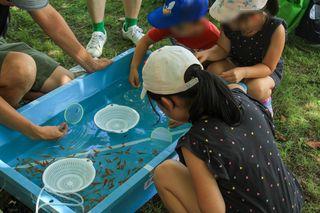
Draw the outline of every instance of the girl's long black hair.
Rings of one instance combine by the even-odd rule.
[[[220,78],[215,75],[204,70],[202,70],[201,66],[195,64],[189,67],[186,72],[184,78],[186,83],[195,77],[199,79],[199,83],[194,86],[186,91],[180,93],[169,95],[161,95],[152,93],[148,91],[149,98],[158,102],[158,104],[162,97],[178,96],[190,102],[191,106],[189,112],[189,120],[192,124],[196,122],[205,116],[206,116],[218,119],[230,125],[236,125],[240,122],[242,113],[241,109],[240,104],[233,96],[231,91]]]

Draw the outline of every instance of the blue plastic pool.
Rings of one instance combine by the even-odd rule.
[[[63,111],[72,103],[80,103],[84,109],[84,116],[80,123],[69,126],[68,134],[58,142],[39,142],[31,141],[20,134],[9,130],[4,127],[0,126],[0,184],[9,192],[31,208],[35,208],[35,202],[40,190],[43,186],[41,177],[44,170],[51,163],[59,159],[69,157],[90,158],[94,163],[97,173],[95,180],[88,188],[80,192],[85,200],[84,206],[86,211],[95,212],[132,212],[136,210],[152,197],[156,192],[151,180],[154,167],[164,160],[175,156],[174,150],[175,142],[172,143],[150,140],[151,131],[158,127],[167,127],[167,118],[158,110],[158,116],[154,113],[147,100],[139,100],[140,91],[132,89],[127,81],[128,72],[133,50],[128,50],[115,58],[113,65],[100,72],[92,74],[76,80],[21,108],[20,112],[35,123],[42,124],[56,125],[64,121]],[[93,117],[98,110],[112,103],[130,106],[139,112],[140,120],[137,126],[126,133],[122,134],[107,133],[97,128],[93,121]],[[79,211],[79,209],[71,209],[65,206],[57,206],[53,205],[46,208],[50,211],[66,212]],[[175,141],[186,131],[188,127],[184,126],[170,131]],[[47,202],[53,199],[53,204],[61,202],[49,194],[45,194],[41,200]]]

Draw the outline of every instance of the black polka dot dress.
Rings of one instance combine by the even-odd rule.
[[[190,131],[179,140],[176,150],[179,155],[181,162],[185,163],[180,147],[185,147],[195,155],[206,163],[209,169],[215,176],[226,205],[227,212],[283,212],[287,213],[296,212],[301,212],[303,200],[299,183],[285,165],[282,160],[275,142],[272,120],[265,108],[257,102],[247,96],[238,89],[232,91],[236,99],[238,99],[243,110],[243,114],[241,122],[238,126],[232,127],[221,121],[213,118],[204,119],[194,123]]]
[[[286,27],[286,23],[281,19],[274,17],[268,17],[262,29],[251,37],[246,36],[242,35],[241,31],[233,31],[226,25],[223,26],[223,31],[226,36],[231,42],[231,48],[229,56],[232,62],[237,66],[253,66],[262,62],[264,57],[268,50],[271,40],[272,36],[274,32],[278,26],[283,25]],[[282,78],[283,73],[284,63],[281,58],[276,69],[271,76],[277,85],[279,84]]]

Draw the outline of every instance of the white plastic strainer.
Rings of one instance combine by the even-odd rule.
[[[135,110],[129,107],[113,104],[111,104],[100,110],[95,114],[94,119],[95,124],[101,129],[109,132],[120,133],[124,133],[128,131],[137,125],[140,119],[139,113]]]
[[[45,188],[51,191],[56,193],[69,194],[78,192],[90,185],[95,178],[96,172],[92,162],[90,159],[67,158],[65,159],[59,160],[48,166],[44,172],[42,178]]]

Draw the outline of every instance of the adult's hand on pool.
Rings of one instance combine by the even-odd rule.
[[[113,61],[109,59],[105,58],[100,58],[102,59],[93,59],[88,67],[84,68],[86,69],[88,73],[92,73],[96,71],[102,70],[103,69],[111,64],[112,64]]]
[[[140,83],[138,70],[134,69],[133,69],[130,71],[129,80],[130,83],[133,87],[138,88],[140,87]]]
[[[68,127],[66,123],[63,123],[58,126],[34,126],[33,129],[32,133],[29,137],[35,140],[57,140],[61,138],[67,133],[68,129]]]
[[[0,0],[0,5],[10,6],[14,6],[15,5],[11,2],[6,0]]]

